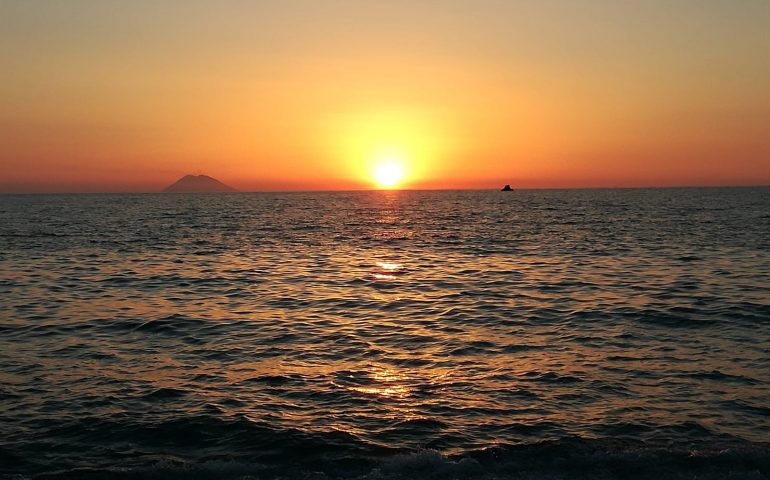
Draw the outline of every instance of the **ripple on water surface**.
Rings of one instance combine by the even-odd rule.
[[[505,464],[511,473],[542,470],[554,451],[588,465],[591,449],[610,451],[631,476],[638,462],[687,463],[692,472],[700,468],[690,449],[679,454],[669,446],[700,444],[710,462],[728,450],[743,453],[721,458],[731,469],[769,473],[764,443],[770,430],[770,309],[767,214],[770,209],[768,189],[685,189],[681,190],[528,191],[502,196],[497,192],[373,192],[308,194],[5,196],[0,207],[0,459],[0,475],[91,468],[157,469],[153,475],[180,475],[190,461],[211,475],[275,475],[254,466],[309,462],[295,467],[332,475],[397,477],[407,471],[500,475]],[[419,448],[434,449],[446,456],[410,453]],[[500,464],[490,464],[493,446]]]

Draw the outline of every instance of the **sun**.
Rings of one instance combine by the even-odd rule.
[[[375,166],[373,174],[375,180],[378,185],[383,188],[394,188],[400,183],[403,178],[404,174],[402,165],[393,161],[383,161]]]

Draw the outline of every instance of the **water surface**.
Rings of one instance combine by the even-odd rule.
[[[119,195],[5,195],[0,203],[0,475],[54,478],[174,477],[219,478],[332,477],[402,478],[441,477],[632,478],[636,475],[766,478],[770,471],[770,269],[770,188],[538,191],[484,191]]]

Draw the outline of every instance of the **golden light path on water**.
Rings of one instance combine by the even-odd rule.
[[[403,267],[403,265],[395,263],[377,262],[376,264],[383,272],[374,273],[374,278],[380,280],[394,280],[397,278],[397,274]]]

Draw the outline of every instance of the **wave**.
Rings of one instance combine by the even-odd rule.
[[[549,480],[584,479],[588,480],[633,479],[679,480],[765,479],[770,476],[770,444],[750,443],[733,439],[706,439],[682,445],[656,445],[633,440],[569,438],[523,445],[498,445],[447,455],[434,450],[394,451],[373,448],[345,449],[338,440],[351,441],[343,435],[339,435],[336,443],[327,436],[326,443],[317,443],[308,438],[300,442],[296,432],[284,432],[282,439],[278,436],[267,441],[258,435],[254,437],[253,451],[245,454],[239,446],[229,454],[212,452],[193,457],[170,451],[140,454],[140,449],[99,465],[20,465],[17,455],[0,446],[0,460],[4,466],[16,464],[16,468],[0,468],[0,480],[51,480],[216,479],[220,480],[239,479],[325,480],[330,479],[363,480],[442,479],[544,479]]]

